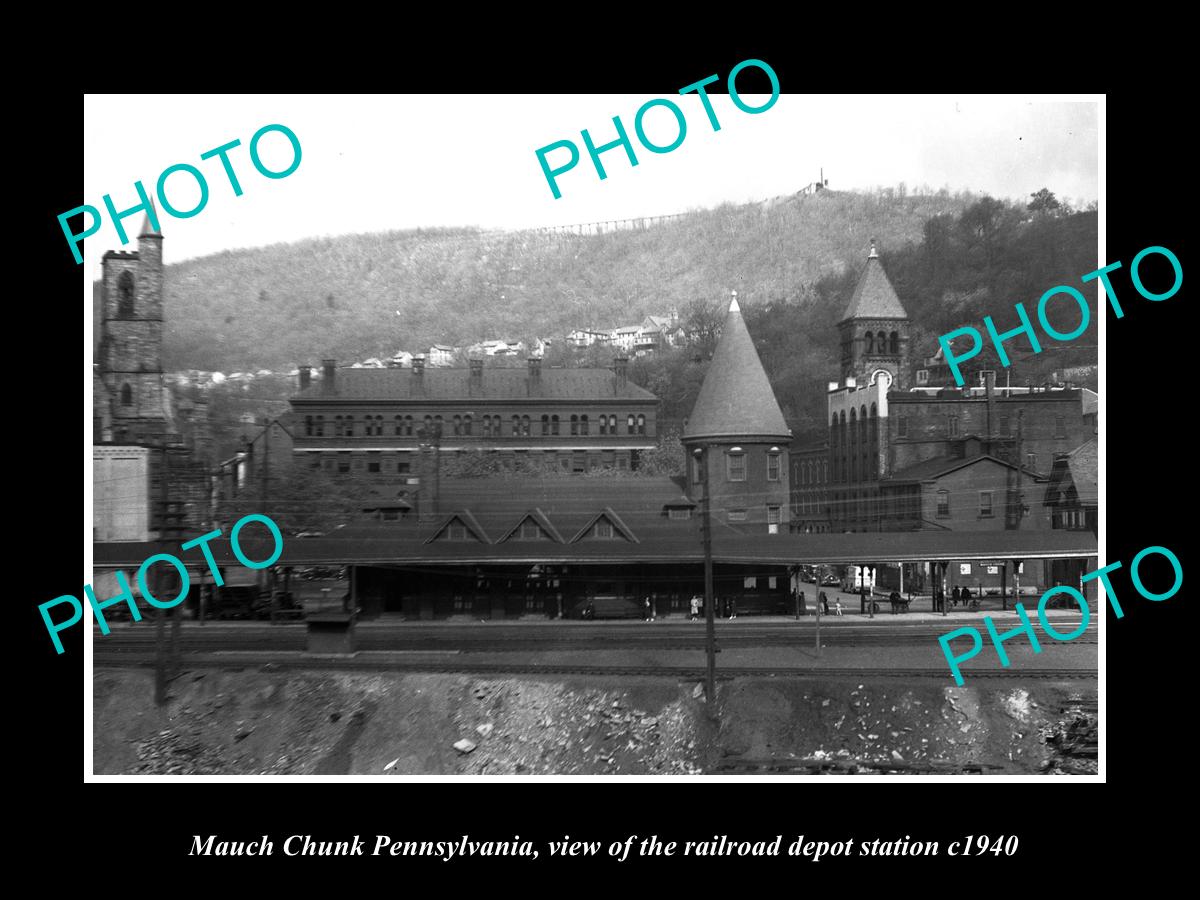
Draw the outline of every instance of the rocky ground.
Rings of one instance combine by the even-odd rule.
[[[448,674],[356,674],[323,670],[281,671],[265,666],[259,669],[200,669],[186,672],[172,682],[167,706],[154,707],[152,671],[135,669],[96,669],[94,681],[94,771],[103,774],[479,774],[680,775],[722,771],[731,760],[855,760],[908,765],[978,765],[995,774],[1094,774],[1097,721],[1094,685],[1049,682],[1017,687],[994,682],[957,688],[934,681],[902,685],[887,679],[741,679],[721,683],[716,723],[709,718],[699,685],[654,678],[488,678]]]

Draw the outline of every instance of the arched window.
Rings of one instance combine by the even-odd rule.
[[[892,331],[889,337],[890,353],[893,355],[899,355],[899,337],[898,332]]]
[[[589,424],[588,415],[585,414],[580,416],[580,435],[589,435]]]
[[[531,425],[529,416],[522,416],[521,421],[521,432],[522,436],[531,436]]]
[[[354,428],[354,416],[345,416],[345,437],[352,437],[355,435]]]
[[[546,436],[550,434],[550,416],[544,413],[541,417],[541,435]]]
[[[632,435],[636,433],[636,420],[634,414],[629,414],[627,418],[627,433]]]
[[[557,436],[560,434],[559,419],[559,415],[551,415],[551,434]]]
[[[607,416],[601,415],[599,418],[599,435],[607,435]]]
[[[325,437],[325,427],[323,415],[318,415],[315,419],[315,436],[321,437]]]
[[[489,414],[482,417],[482,437],[492,437],[492,418]]]
[[[473,418],[471,414],[465,414],[463,418],[463,436],[472,436],[473,430]]]
[[[404,418],[397,414],[394,418],[394,436],[402,436],[404,432]]]
[[[129,271],[125,271],[119,276],[117,284],[118,303],[117,316],[121,318],[131,318],[135,315],[134,302],[135,287],[133,276]]]
[[[644,415],[637,415],[637,430],[639,435],[645,435],[646,431],[646,423]]]
[[[456,436],[461,436],[462,432],[462,424],[461,417],[456,414],[453,418],[453,434]]]
[[[340,415],[335,417],[334,424],[334,437],[342,437],[344,434],[344,428],[343,419]]]
[[[409,415],[404,416],[405,436],[413,436],[413,418]]]
[[[866,348],[865,352],[869,355],[874,353],[874,338],[873,333],[869,332],[865,333]]]
[[[520,415],[512,415],[512,430],[511,434],[515,437],[520,435],[521,431],[520,422]]]
[[[572,415],[570,418],[570,432],[571,436],[577,436],[579,433],[579,421],[577,415]]]
[[[375,427],[374,432],[375,436],[383,436],[384,431],[383,424],[383,416],[375,416]]]
[[[850,412],[848,438],[848,448],[847,446],[849,461],[848,472],[850,481],[857,481],[858,473],[858,458],[857,453],[858,429],[857,425],[858,421],[857,410],[852,408]]]
[[[129,384],[124,384],[121,389],[120,396],[120,402],[122,406],[129,406],[133,405],[132,390]]]
[[[609,425],[609,433],[615,436],[617,433],[617,419],[616,415],[611,415],[608,417]]]
[[[305,417],[305,436],[313,436],[313,418],[310,414]]]
[[[883,354],[887,352],[887,337],[885,332],[881,331],[877,334],[877,354]]]
[[[432,431],[433,420],[431,416],[427,415],[424,418],[424,428],[427,435]]]

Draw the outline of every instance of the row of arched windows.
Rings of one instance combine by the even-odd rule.
[[[866,354],[882,354],[899,355],[899,335],[897,331],[893,331],[889,334],[882,331],[875,333],[868,331],[864,333]]]
[[[396,415],[389,424],[382,415],[363,417],[361,429],[356,425],[355,416],[335,416],[327,423],[324,415],[309,415],[305,417],[304,434],[309,437],[327,437],[381,436],[411,437],[417,434],[422,426],[427,430],[436,427],[443,429],[443,435],[470,436],[475,435],[473,415],[455,415],[448,420],[439,415],[416,420],[410,415]],[[617,415],[602,414],[592,419],[588,414],[572,415],[562,422],[559,415],[542,414],[539,424],[529,416],[513,414],[507,421],[502,415],[484,415],[480,421],[482,437],[533,437],[535,425],[541,424],[538,436],[558,436],[566,432],[573,436],[589,436],[594,423],[599,435],[612,436],[619,434],[619,424]],[[626,435],[645,435],[647,422],[645,414],[629,414],[626,418]]]
[[[848,418],[845,409],[832,415],[830,441],[833,483],[844,483],[878,479],[878,432],[879,422],[876,403],[872,403],[869,410],[865,405],[850,409]]]

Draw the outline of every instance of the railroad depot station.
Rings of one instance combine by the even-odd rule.
[[[801,566],[860,567],[876,595],[892,592],[928,597],[959,583],[1011,599],[1019,587],[1080,586],[1080,576],[1096,568],[1096,535],[1091,528],[1060,528],[1039,502],[1034,516],[1004,514],[1005,484],[1024,477],[1027,495],[1070,496],[1077,505],[1082,484],[1065,464],[1051,480],[991,452],[967,459],[997,474],[997,516],[991,517],[992,489],[975,528],[932,527],[914,530],[796,531],[791,435],[734,298],[694,408],[682,432],[687,474],[678,478],[641,475],[439,478],[436,447],[406,447],[402,483],[415,489],[363,518],[314,537],[285,537],[270,589],[287,595],[305,571],[317,567],[346,569],[328,606],[357,611],[362,618],[393,616],[409,619],[546,617],[569,618],[636,615],[648,598],[656,616],[688,616],[691,597],[704,594],[703,517],[710,522],[715,597],[735,601],[739,614],[792,614],[798,591],[807,591],[810,608],[821,586],[803,582]],[[226,585],[217,588],[200,551],[166,547],[188,565],[193,587],[186,608],[262,577],[236,561],[225,535],[210,544]],[[99,599],[117,594],[114,571],[132,573],[160,547],[155,541],[115,540],[94,543],[95,589]],[[918,506],[921,491],[934,492],[941,471],[960,472],[950,457],[904,477]],[[239,543],[249,559],[269,559],[272,547],[264,527],[247,527]],[[638,404],[633,415],[653,420],[653,409],[626,387],[619,369],[616,404]],[[308,381],[300,394],[310,406],[329,405],[335,379],[327,379],[324,397]],[[874,250],[863,278],[868,293],[884,291]],[[881,333],[874,348],[905,355],[907,341]],[[872,396],[885,403],[894,373],[873,380]],[[838,453],[859,438],[834,430]],[[869,435],[878,444],[878,406],[872,405]],[[898,317],[898,302],[869,312]],[[643,445],[622,435],[622,454]],[[986,408],[990,433],[993,406],[990,382]],[[1081,585],[1090,600],[1095,600],[1095,582]],[[840,403],[847,389],[838,387],[829,401]],[[878,480],[878,469],[864,465],[862,473]],[[864,440],[861,454],[878,453]],[[408,383],[422,376],[400,371]]]

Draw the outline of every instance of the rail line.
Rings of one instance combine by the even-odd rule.
[[[700,650],[705,648],[704,634],[662,635],[597,635],[496,638],[464,636],[373,634],[364,630],[357,634],[357,647],[364,651],[456,650],[466,653],[521,651],[642,649],[673,650]],[[303,631],[290,630],[273,634],[258,633],[210,635],[188,634],[181,637],[181,649],[196,652],[213,652],[225,650],[300,651],[306,647]],[[935,643],[937,635],[933,633],[841,634],[822,634],[823,647],[883,646],[908,647]],[[768,647],[812,647],[816,638],[811,632],[802,635],[773,633],[717,635],[717,646],[729,649]],[[154,643],[154,634],[114,634],[97,639],[97,652],[103,640],[105,652],[143,648]],[[1083,637],[1068,642],[1042,638],[1042,645],[1097,645],[1097,640]]]
[[[700,666],[611,666],[558,663],[531,664],[523,663],[470,662],[456,654],[434,659],[419,660],[358,654],[349,656],[299,654],[265,661],[252,654],[224,653],[198,655],[184,654],[180,660],[180,669],[211,668],[256,668],[266,672],[290,669],[325,669],[430,673],[502,675],[553,675],[658,677],[689,681],[705,678],[706,670]],[[943,668],[910,667],[898,668],[828,667],[819,668],[723,666],[716,673],[719,680],[748,677],[819,678],[851,677],[856,678],[916,679],[923,678],[950,681],[949,673]],[[971,679],[1095,681],[1099,676],[1095,670],[1082,669],[1012,668],[966,668],[963,673]],[[153,667],[153,653],[117,654],[96,652],[93,662],[96,667]]]

